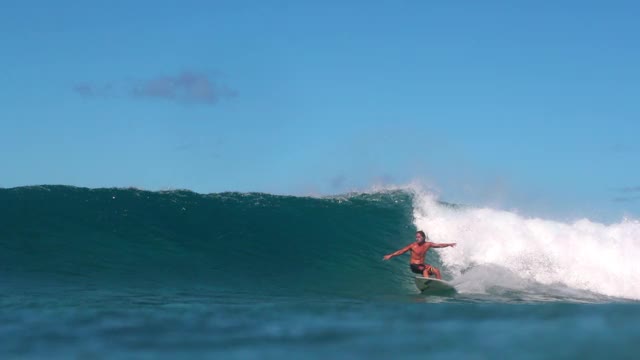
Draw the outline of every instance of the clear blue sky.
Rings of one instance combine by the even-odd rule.
[[[625,216],[640,217],[640,169],[638,165],[640,124],[640,5],[634,2],[536,1],[126,1],[4,1],[0,6],[0,187],[40,184],[66,184],[91,187],[136,186],[147,189],[186,188],[200,192],[253,191],[294,194],[328,194],[366,188],[375,183],[402,184],[417,179],[437,189],[446,201],[520,209],[525,214],[571,217],[584,216],[612,220]]]

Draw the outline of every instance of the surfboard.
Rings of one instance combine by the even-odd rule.
[[[443,280],[439,280],[435,278],[427,278],[419,276],[415,276],[415,282],[416,286],[421,292],[426,293],[438,293],[455,292],[455,288],[449,283]]]

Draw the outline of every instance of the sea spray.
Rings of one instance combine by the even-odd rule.
[[[609,225],[582,219],[571,223],[527,217],[513,212],[494,209],[443,205],[432,194],[413,188],[414,198],[414,220],[416,227],[427,231],[433,242],[457,242],[457,247],[438,252],[445,270],[461,282],[465,282],[464,277],[474,277],[473,282],[482,283],[483,287],[500,286],[518,290],[528,287],[533,283],[544,285],[559,285],[574,289],[583,290],[603,295],[640,300],[640,222],[628,219]],[[479,291],[478,287],[469,286],[469,291]],[[479,277],[480,268],[484,275]],[[505,276],[505,271],[512,273]]]

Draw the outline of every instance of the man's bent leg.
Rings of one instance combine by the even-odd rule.
[[[429,265],[425,265],[423,272],[423,277],[428,278],[432,275],[436,274],[434,271],[435,268],[433,266]]]
[[[432,267],[430,268],[434,271],[433,272],[437,279],[442,279],[441,274],[439,270],[440,269],[434,268],[436,267]]]

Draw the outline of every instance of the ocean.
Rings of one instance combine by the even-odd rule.
[[[516,212],[449,204],[420,189],[412,187],[321,197],[284,196],[260,193],[232,193],[200,194],[186,190],[148,191],[131,188],[92,189],[67,186],[31,186],[0,190],[0,359],[148,359],[179,358],[208,359],[386,359],[390,358],[473,359],[517,358],[522,359],[637,359],[640,355],[640,221],[629,218],[608,225],[584,219],[571,222],[527,217]],[[417,292],[406,254],[385,262],[381,257],[414,241],[415,230],[425,230],[433,242],[457,242],[457,247],[431,250],[427,257],[457,289],[456,293],[430,297]]]

